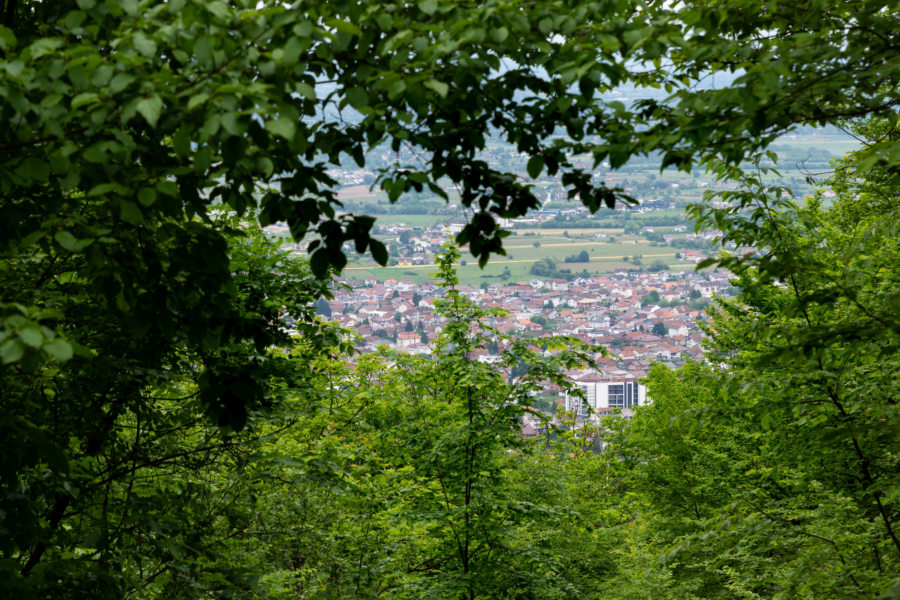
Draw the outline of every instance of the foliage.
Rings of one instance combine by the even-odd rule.
[[[320,298],[314,303],[317,313],[325,317],[332,317],[332,312],[330,306],[325,298]]]
[[[391,353],[360,357],[350,370],[337,361],[318,365],[334,383],[335,402],[326,413],[306,415],[311,424],[293,429],[267,449],[266,470],[271,481],[282,482],[260,500],[267,510],[261,516],[274,539],[252,536],[245,544],[268,558],[267,595],[296,597],[389,596],[395,598],[579,597],[590,590],[590,577],[566,564],[561,524],[576,522],[576,508],[567,503],[582,488],[586,507],[589,487],[575,471],[569,483],[552,496],[535,484],[521,467],[548,460],[542,447],[525,442],[518,436],[518,425],[534,393],[546,378],[568,388],[562,369],[590,359],[593,349],[570,338],[547,339],[555,355],[544,358],[524,343],[496,333],[489,324],[499,311],[480,309],[455,290],[456,277],[452,264],[459,256],[452,248],[441,258],[440,271],[447,297],[436,305],[450,321],[435,342],[432,358]],[[490,347],[499,351],[503,365],[525,364],[521,377],[507,383],[499,369],[472,359],[473,351]],[[601,562],[607,537],[595,542],[594,561]],[[536,543],[533,536],[538,530],[554,543]]]
[[[215,550],[218,540],[235,533],[250,506],[232,504],[255,485],[239,476],[259,436],[256,422],[280,403],[285,380],[295,376],[297,365],[274,348],[292,343],[282,319],[285,315],[305,337],[310,358],[327,346],[344,353],[350,349],[316,321],[312,300],[326,293],[325,284],[311,276],[305,264],[290,260],[244,222],[244,232],[226,256],[234,271],[226,288],[194,288],[205,276],[202,266],[189,277],[170,268],[185,243],[198,243],[205,239],[131,240],[149,261],[142,267],[132,263],[131,272],[117,273],[112,265],[95,264],[83,254],[58,249],[54,244],[41,244],[19,253],[1,269],[2,287],[17,302],[7,305],[0,331],[6,353],[0,371],[0,396],[5,413],[2,422],[2,477],[0,545],[3,595],[22,598],[81,598],[90,590],[102,597],[120,597],[126,590],[144,588],[181,590],[195,578],[220,577],[241,579],[243,573],[224,573]],[[74,355],[41,355],[16,346],[28,338],[35,317],[62,323]],[[141,294],[158,302],[153,313],[127,311],[130,294],[108,297],[97,283],[112,275],[145,279]],[[129,248],[110,242],[106,250],[121,258],[129,257]],[[30,316],[22,306],[40,305],[45,312]],[[222,217],[219,227],[234,229],[240,222]],[[158,284],[143,269],[156,269],[164,274]],[[223,305],[231,308],[223,317],[215,313]]]
[[[586,250],[582,250],[580,253],[568,256],[564,260],[564,262],[569,263],[581,263],[590,262],[590,256]]]
[[[572,2],[567,0],[458,2],[424,0],[401,8],[381,2],[41,2],[0,1],[0,374],[0,585],[4,596],[21,598],[254,596],[573,597],[618,593],[624,597],[867,597],[896,594],[898,491],[896,388],[898,319],[897,238],[898,11],[891,2]],[[395,356],[361,360],[353,371],[342,360],[350,345],[315,319],[313,303],[327,294],[326,277],[346,265],[345,242],[384,265],[388,251],[371,237],[373,218],[342,211],[329,169],[389,150],[397,159],[378,172],[377,183],[391,199],[453,184],[471,215],[458,238],[483,262],[503,249],[499,222],[540,206],[531,184],[478,158],[493,133],[526,155],[529,178],[551,175],[593,212],[631,200],[622,190],[598,185],[573,156],[621,168],[631,157],[658,153],[664,168],[710,167],[722,181],[742,185],[691,209],[699,227],[723,231],[723,241],[757,253],[712,259],[736,274],[742,293],[735,302],[720,302],[710,334],[714,358],[728,369],[693,366],[675,375],[654,370],[649,383],[659,402],[629,429],[609,424],[611,454],[569,462],[538,454],[530,464],[502,453],[517,444],[512,421],[541,377],[557,381],[588,349],[560,339],[546,361],[522,343],[509,342],[502,365],[520,375],[507,386],[494,368],[467,359],[491,327],[473,307],[449,289],[446,308],[455,320],[438,341],[435,360]],[[767,144],[799,124],[841,123],[866,141],[861,151],[837,164],[835,204],[798,205],[764,179],[774,163]],[[286,223],[297,242],[311,236],[309,268],[277,253],[248,222]],[[624,104],[599,98],[622,85],[661,88],[665,96]],[[563,534],[571,529],[586,535],[576,562]],[[601,490],[635,504],[604,512]],[[733,80],[712,90],[698,84],[713,73]],[[563,514],[569,505],[583,509],[584,522]],[[565,449],[583,450],[573,432]],[[638,578],[636,564],[655,567]]]
[[[537,261],[531,265],[529,272],[533,275],[540,277],[547,277],[549,278],[556,277],[558,273],[556,268],[556,264],[550,256]]]
[[[646,501],[671,580],[671,591],[707,598],[754,597],[895,597],[900,550],[898,535],[900,468],[895,451],[900,425],[893,397],[897,367],[896,288],[897,235],[896,176],[877,167],[864,172],[868,147],[842,161],[831,183],[841,194],[827,208],[817,196],[801,206],[760,185],[737,195],[761,210],[746,213],[721,208],[702,213],[717,216],[725,234],[759,250],[753,258],[720,257],[732,269],[741,292],[734,300],[718,299],[709,328],[710,364],[689,365],[674,373],[658,366],[649,374],[648,391],[655,404],[635,416],[634,425],[614,451],[633,458],[634,483]],[[880,123],[861,125],[888,137],[896,135]]]
[[[378,183],[394,201],[404,192],[428,189],[445,197],[437,181],[445,177],[461,186],[461,204],[477,210],[458,238],[482,261],[503,247],[496,219],[519,216],[540,205],[530,186],[476,158],[491,130],[528,156],[528,175],[559,175],[569,192],[592,210],[630,200],[621,190],[592,185],[589,173],[572,165],[569,156],[588,153],[616,169],[633,156],[659,152],[664,168],[723,160],[734,166],[798,123],[832,123],[838,118],[888,114],[896,106],[894,56],[889,38],[877,33],[897,30],[896,13],[883,2],[864,0],[836,7],[826,0],[771,11],[764,5],[733,13],[721,6],[690,2],[671,7],[631,1],[616,6],[548,0],[523,6],[493,1],[471,6],[433,0],[396,14],[380,4],[296,2],[293,6],[185,2],[170,6],[87,2],[76,5],[8,1],[1,43],[5,67],[0,112],[13,127],[3,145],[3,194],[16,199],[16,213],[36,216],[10,232],[16,241],[38,232],[42,205],[52,212],[88,193],[128,228],[153,223],[158,216],[206,215],[211,202],[224,202],[240,213],[259,206],[262,223],[286,221],[297,239],[315,231],[312,266],[317,275],[346,264],[341,245],[349,240],[384,264],[384,247],[370,239],[371,218],[341,214],[327,169],[347,156],[364,165],[367,150],[386,144],[395,152],[407,147],[426,155],[428,167],[395,163],[380,173]],[[624,83],[665,88],[668,101],[644,100],[629,108],[619,102],[600,102],[596,95]],[[739,74],[729,87],[697,90],[693,84],[713,70]],[[82,250],[103,234],[58,224],[52,234],[69,233]],[[866,162],[893,161],[894,142],[881,140],[866,152]],[[755,31],[778,32],[760,43],[740,45]],[[865,14],[864,24],[850,17]]]
[[[660,297],[659,292],[655,290],[651,290],[650,292],[641,298],[641,307],[656,304],[660,301]]]

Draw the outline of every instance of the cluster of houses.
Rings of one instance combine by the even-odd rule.
[[[634,407],[647,402],[646,391],[637,379],[645,376],[652,362],[664,362],[676,367],[684,358],[701,358],[703,333],[697,322],[703,319],[702,300],[724,292],[730,286],[728,273],[722,271],[674,273],[670,272],[622,271],[617,273],[572,279],[537,279],[514,283],[491,283],[479,288],[460,284],[456,290],[483,308],[502,308],[506,316],[494,318],[492,325],[502,332],[533,339],[537,348],[543,336],[569,335],[591,344],[605,346],[615,357],[596,356],[603,373],[589,371],[571,372],[571,377],[585,392],[588,403],[595,412],[617,409],[627,412]],[[407,280],[340,280],[326,311],[329,319],[356,333],[361,350],[370,352],[383,344],[411,354],[430,354],[432,342],[441,331],[446,320],[434,311],[435,299],[444,296],[444,290],[433,282],[417,284]],[[487,348],[475,352],[475,359],[491,363],[499,358]],[[566,409],[584,412],[578,398],[559,398]],[[547,389],[548,394],[558,393],[557,389]]]

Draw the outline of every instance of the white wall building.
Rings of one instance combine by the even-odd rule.
[[[565,407],[567,411],[574,411],[579,419],[584,419],[588,417],[587,404],[593,411],[606,412],[610,409],[621,409],[624,414],[630,414],[635,406],[647,405],[650,401],[646,394],[646,386],[639,383],[636,377],[627,374],[617,375],[602,375],[598,373],[590,373],[574,380],[576,384],[585,394],[586,403],[576,396],[567,393],[565,399]],[[596,414],[592,416],[593,420],[597,418]]]

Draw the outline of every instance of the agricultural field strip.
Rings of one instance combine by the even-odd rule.
[[[412,265],[408,264],[397,265],[381,267],[345,267],[344,271],[351,270],[395,269],[435,268],[433,264]],[[516,263],[533,263],[543,259],[514,259],[512,260],[493,260],[492,263],[498,265]],[[610,255],[608,256],[601,256],[591,257],[591,262],[605,262],[601,259],[619,259],[629,257],[632,255]],[[644,254],[643,257],[666,257],[673,256],[676,252],[667,252],[669,253],[649,254]],[[585,263],[571,263],[574,264],[587,264]]]

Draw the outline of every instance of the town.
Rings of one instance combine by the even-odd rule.
[[[616,409],[629,417],[634,406],[647,402],[646,391],[638,381],[645,376],[652,362],[662,362],[676,369],[685,359],[702,357],[704,309],[714,297],[732,293],[730,274],[722,270],[699,271],[641,270],[632,268],[601,275],[545,278],[534,277],[521,282],[493,282],[477,287],[462,283],[456,290],[482,307],[503,309],[505,315],[489,323],[500,332],[533,340],[535,348],[541,348],[541,338],[564,334],[608,349],[610,356],[594,356],[601,370],[572,371],[568,374],[583,391],[592,411],[587,411],[580,399],[560,395],[560,389],[549,384],[543,393],[544,411],[550,417],[559,409],[574,410],[580,419],[594,419]],[[434,303],[444,292],[434,281],[418,284],[409,280],[364,278],[361,282],[342,276],[335,280],[334,300],[318,302],[319,314],[358,335],[357,344],[362,352],[374,351],[383,345],[409,354],[431,354],[430,344],[441,331],[444,320],[434,312]],[[498,347],[478,349],[472,357],[489,364],[498,360]],[[524,435],[536,434],[540,418],[523,422]]]

